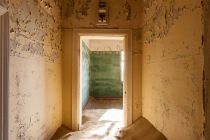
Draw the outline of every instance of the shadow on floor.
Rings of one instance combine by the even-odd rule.
[[[52,140],[56,140],[67,137],[70,135],[70,132],[74,132],[72,130],[68,128],[63,125],[59,127],[51,139]]]

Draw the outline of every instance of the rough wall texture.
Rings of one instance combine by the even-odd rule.
[[[172,140],[182,139],[189,140],[194,140],[203,139],[203,65],[204,67],[203,58],[203,34],[204,30],[203,17],[203,9],[201,0],[146,0],[143,26],[142,30],[143,40],[143,49],[142,47],[143,55],[143,80],[143,92],[143,116],[148,119],[151,123],[169,139]]]
[[[122,97],[123,89],[123,83],[121,80],[121,69],[120,65],[121,57],[120,52],[106,51],[95,51],[91,52],[91,76],[90,75],[91,81],[91,89],[90,87],[91,96],[98,97]]]
[[[97,18],[98,13],[98,9],[99,1],[97,0],[86,0],[82,1],[74,0],[63,0],[63,11],[64,9],[63,16],[63,26],[67,28],[78,28],[82,27],[89,28],[94,28],[96,27],[96,23],[98,20],[98,16]],[[138,28],[140,24],[139,19],[141,19],[142,13],[142,9],[139,7],[143,7],[142,6],[141,0],[129,0],[125,1],[119,0],[107,0],[108,8],[108,13],[109,23],[108,27],[113,28]]]
[[[61,20],[61,2],[48,0],[6,0],[0,3],[9,10],[10,18],[10,91],[10,95],[9,99],[10,103],[9,107],[10,121],[10,138],[8,139],[15,140],[44,139],[50,139],[56,130],[62,123],[62,88],[61,65],[61,38],[60,40],[61,32],[60,28]]]
[[[82,78],[81,76],[82,85],[81,90],[82,88],[82,107],[84,108],[87,103],[90,96],[90,83],[91,79],[90,74],[91,70],[90,65],[91,67],[91,53],[87,45],[89,44],[83,41],[82,42],[82,57],[81,61],[82,61],[81,63],[82,67],[81,65],[82,71]]]
[[[99,27],[102,28],[110,28],[129,29],[133,29],[132,43],[133,43],[132,47],[133,51],[133,66],[132,64],[133,72],[133,86],[133,94],[132,92],[133,98],[133,121],[134,121],[141,116],[142,105],[141,100],[141,91],[142,93],[141,84],[141,59],[142,55],[141,54],[140,39],[141,35],[140,28],[142,23],[140,21],[142,20],[143,8],[142,0],[128,0],[124,1],[120,0],[107,0],[109,7],[109,25],[105,27]],[[80,28],[97,28],[96,24],[97,20],[98,0],[86,0],[82,1],[72,0],[62,0],[62,15],[63,21],[62,25],[65,32],[72,32],[73,29]],[[63,40],[65,41],[73,37],[69,34],[63,34]],[[67,116],[66,119],[62,121],[71,125],[71,120],[69,120]],[[67,47],[72,47],[72,45],[70,46],[65,42],[66,46],[62,46],[65,48]],[[66,72],[71,71],[70,67],[66,68]],[[65,76],[64,81],[71,83]],[[68,95],[72,93],[68,90],[70,92],[66,92],[63,94]],[[64,52],[66,56],[67,55],[72,56],[70,52],[68,54]],[[69,108],[66,110],[71,110],[70,105]],[[63,65],[67,65],[68,61]],[[69,43],[73,43],[69,41]]]

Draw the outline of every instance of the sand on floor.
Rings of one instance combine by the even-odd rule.
[[[114,140],[118,139],[115,137],[119,135],[118,134],[123,126],[123,110],[117,109],[89,109],[83,111],[83,117],[82,115],[83,122],[82,126],[80,129],[80,131],[72,132],[71,132],[69,137],[63,139],[66,140]]]
[[[80,129],[80,131],[70,132],[63,136],[58,139],[67,140],[167,140],[167,138],[161,133],[148,121],[143,117],[141,117],[135,121],[132,125],[126,128],[123,128],[123,116],[122,103],[122,99],[111,99],[95,98],[91,98],[83,111],[82,116],[82,126]]]

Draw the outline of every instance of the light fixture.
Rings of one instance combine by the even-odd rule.
[[[104,1],[100,0],[102,1],[99,1],[99,5],[97,17],[97,25],[108,25],[108,7],[107,2],[103,0]]]

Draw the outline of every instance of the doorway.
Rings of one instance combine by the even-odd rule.
[[[80,41],[80,89],[81,99],[80,106],[82,106],[82,125],[80,128],[81,134],[77,136],[77,139],[82,139],[80,138],[85,137],[83,133],[88,134],[88,138],[100,139],[105,138],[110,139],[114,137],[123,126],[123,98],[124,64],[124,46],[125,42],[124,37],[100,36],[81,36]]]
[[[72,85],[72,129],[75,130],[79,130],[82,124],[82,108],[81,83],[80,67],[81,63],[81,47],[80,49],[81,42],[81,38],[94,36],[99,38],[102,37],[113,37],[111,38],[117,37],[121,38],[120,37],[124,39],[124,66],[123,93],[123,117],[124,127],[128,126],[132,124],[132,58],[131,54],[132,50],[131,41],[131,31],[126,29],[118,30],[120,29],[76,29],[75,31],[74,29],[73,48],[73,67],[72,80],[73,78]]]

